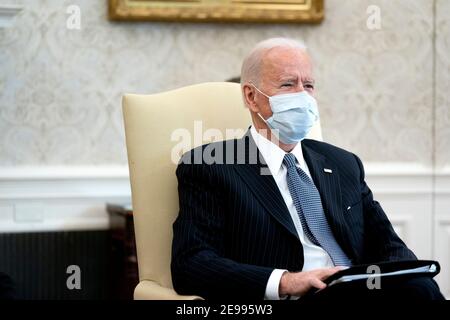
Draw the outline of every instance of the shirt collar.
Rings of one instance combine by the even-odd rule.
[[[272,174],[273,175],[277,175],[281,168],[284,157],[287,153],[274,143],[269,140],[257,132],[257,130],[251,125],[250,131],[253,138],[257,147],[264,159]],[[300,167],[304,167],[304,161],[301,143],[297,143],[293,150],[291,152],[296,158]]]

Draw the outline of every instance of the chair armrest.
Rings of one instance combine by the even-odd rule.
[[[175,290],[161,286],[155,282],[150,280],[142,280],[136,287],[134,291],[134,299],[137,300],[203,300],[201,297],[192,295],[188,296],[181,295],[177,294]]]

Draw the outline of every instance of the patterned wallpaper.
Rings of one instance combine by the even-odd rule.
[[[366,161],[406,161],[431,165],[435,135],[437,150],[436,158],[439,164],[450,163],[450,109],[448,93],[450,77],[450,1],[444,0],[326,0],[326,18],[321,25],[269,25],[149,23],[111,23],[106,18],[106,0],[0,0],[0,3],[22,3],[25,9],[16,19],[14,27],[0,30],[0,166],[34,165],[79,165],[126,164],[126,155],[120,102],[122,92],[152,93],[204,81],[221,81],[238,75],[243,56],[257,41],[274,36],[286,36],[305,40],[315,61],[317,91],[325,140],[357,153]],[[77,4],[81,10],[81,30],[66,29],[67,6]],[[369,5],[379,6],[381,15],[381,29],[370,30],[366,24],[369,15],[366,11]],[[433,5],[436,5],[436,31],[434,27]],[[437,46],[432,45],[434,30],[436,34]],[[434,93],[437,109],[433,111]]]
[[[435,133],[436,139],[436,163],[438,167],[446,166],[450,166],[450,1],[446,0],[437,0],[436,11],[436,117],[435,115],[436,123]]]

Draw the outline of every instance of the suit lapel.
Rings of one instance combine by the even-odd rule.
[[[347,228],[342,207],[342,195],[338,168],[324,155],[314,150],[311,146],[311,140],[302,140],[302,147],[303,155],[310,171],[313,180],[320,194],[324,211],[330,226],[337,241],[349,257],[354,257],[355,253],[353,251],[349,237],[349,230]],[[264,160],[258,150],[249,130],[238,143],[245,143],[245,151],[246,155],[245,164],[234,164],[234,168],[260,202],[275,219],[294,236],[298,239],[298,235],[288,209],[274,179],[266,165]],[[257,154],[256,159],[256,163],[248,162],[248,156],[249,150],[256,150]],[[262,170],[267,174],[261,174]],[[327,173],[324,169],[329,169]]]
[[[258,150],[254,141],[249,131],[241,140],[245,145],[246,158],[249,152],[257,152],[258,154],[255,158],[257,163],[235,164],[234,168],[251,190],[255,196],[273,217],[293,235],[298,239],[298,235],[287,207],[275,181]]]
[[[313,180],[320,194],[323,208],[329,224],[337,241],[345,252],[351,257],[354,256],[353,251],[348,238],[349,232],[345,223],[344,212],[342,208],[342,194],[340,182],[339,170],[326,156],[315,151],[310,146],[310,140],[302,140],[302,149],[304,157],[310,171]]]

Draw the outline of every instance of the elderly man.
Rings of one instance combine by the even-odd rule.
[[[417,278],[374,290],[359,286],[339,285],[333,290],[326,288],[325,279],[346,266],[387,261],[417,259],[394,231],[389,220],[365,183],[363,165],[356,155],[326,143],[304,138],[319,117],[314,91],[314,82],[311,59],[302,44],[291,39],[275,38],[260,42],[245,59],[242,66],[241,83],[244,100],[251,114],[253,125],[242,139],[214,143],[211,148],[216,150],[215,159],[223,159],[213,163],[195,160],[195,154],[204,150],[204,145],[184,155],[177,169],[179,188],[180,213],[175,222],[171,268],[174,288],[181,294],[195,294],[207,298],[279,299],[286,297],[305,297],[301,301],[312,299],[332,299],[352,295],[359,297],[392,297],[399,294],[405,297],[429,299],[443,299],[436,284],[431,278]],[[319,294],[310,295],[314,290],[324,289]],[[230,153],[235,161],[228,162]]]

